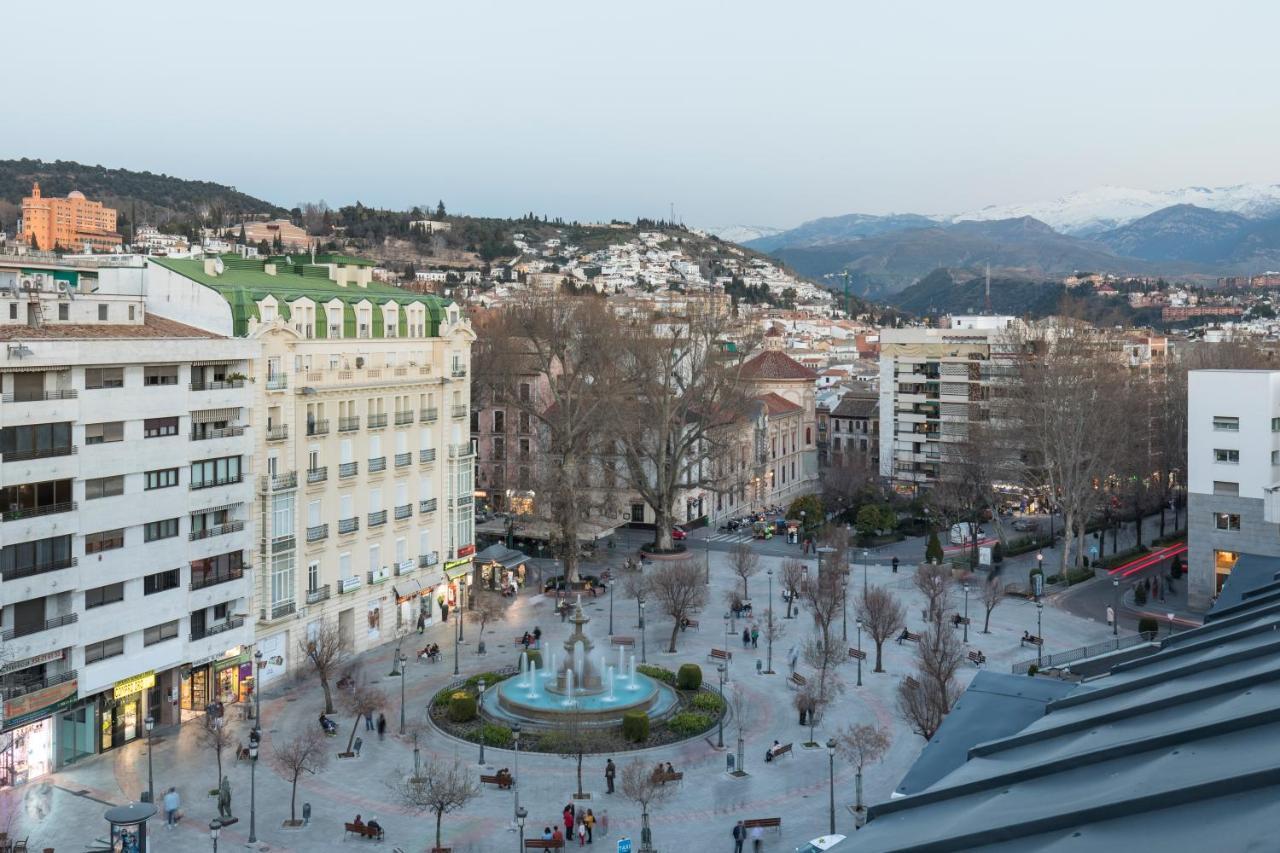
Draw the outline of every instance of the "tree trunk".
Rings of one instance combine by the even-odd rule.
[[[856,795],[855,810],[862,810],[862,795],[863,791],[862,782],[862,770],[859,766],[856,771]]]
[[[1159,535],[1162,540],[1166,533],[1166,519],[1165,517],[1166,503],[1162,502],[1160,510],[1160,520]]]
[[[874,672],[880,673],[884,672],[882,665],[882,649],[883,641],[875,641],[876,651],[876,658]]]
[[[437,849],[441,847],[441,828],[443,813],[443,809],[436,810],[436,837],[435,846]]]
[[[579,752],[577,756],[577,765],[576,769],[577,781],[577,796],[580,798],[584,796],[582,780],[582,775],[583,753]]]
[[[1142,534],[1143,526],[1143,520],[1141,508],[1135,513],[1136,517],[1135,524],[1136,546],[1139,550],[1143,548]]]
[[[216,788],[220,788],[223,775],[221,753],[221,749],[220,747],[215,750],[217,767],[217,781]]]
[[[989,628],[990,618],[993,608],[986,608],[984,623],[984,627],[982,633],[986,634],[990,634]]]
[[[676,642],[680,627],[680,620],[676,619],[674,622],[670,640],[668,652],[673,654],[677,652]]]
[[[353,729],[349,738],[348,746],[346,752],[351,753],[357,730],[363,715],[358,713],[357,712]]]
[[[1060,573],[1065,573],[1068,560],[1070,556],[1072,548],[1072,532],[1074,528],[1074,513],[1069,511],[1064,514],[1064,530],[1062,538],[1062,551],[1060,555]]]
[[[296,822],[296,793],[297,775],[295,774],[292,779],[291,798],[290,823]]]
[[[664,509],[655,508],[655,525],[654,546],[657,551],[670,551],[674,549],[671,518],[669,511]]]
[[[330,715],[335,713],[332,698],[330,685],[327,677],[321,675],[320,680],[325,702],[325,714]]]

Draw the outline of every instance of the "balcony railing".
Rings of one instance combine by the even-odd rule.
[[[423,568],[426,568],[437,564],[438,560],[438,552],[433,551],[427,554],[419,555],[418,565]]]
[[[194,642],[202,639],[242,627],[244,623],[244,617],[230,617],[224,621],[208,626],[201,630],[193,629],[190,633],[190,641]]]
[[[308,605],[314,604],[328,599],[331,594],[331,588],[329,583],[315,589],[308,590],[306,594],[306,601]]]
[[[451,444],[448,449],[450,458],[463,458],[473,455],[472,445],[469,443]]]
[[[319,436],[328,435],[330,431],[330,424],[328,419],[318,419],[320,420],[308,421],[307,426],[307,436]]]
[[[434,498],[419,501],[419,513],[423,513],[436,512],[438,504],[438,499]]]
[[[7,642],[19,637],[27,636],[75,623],[79,618],[77,613],[70,613],[48,619],[41,623],[13,627],[0,632],[0,639]]]
[[[351,417],[345,417],[339,418],[338,429],[339,432],[345,432],[358,430],[360,426],[360,419],[358,415]]]
[[[407,504],[396,506],[393,514],[396,520],[402,520],[411,517],[413,509],[412,504]]]
[[[420,411],[419,418],[421,422],[433,422],[437,420],[439,415],[439,412],[437,408],[425,408]]]
[[[14,403],[67,400],[77,398],[78,392],[75,388],[65,390],[43,391],[26,391],[6,393],[0,398],[5,403]]]
[[[375,429],[386,428],[388,420],[386,413],[382,414],[372,414],[367,416],[367,425],[369,429]]]
[[[238,475],[219,478],[214,478],[198,482],[191,482],[189,488],[192,491],[228,485],[237,484],[243,482],[243,475],[239,474]],[[262,489],[267,489],[265,476],[262,480]]]
[[[189,585],[189,589],[193,591],[244,578],[243,568],[223,572],[199,577],[193,576]]]
[[[473,504],[474,497],[470,495],[462,495],[454,498],[454,506],[469,506]]]
[[[74,500],[40,506],[19,508],[4,511],[0,519],[4,521],[13,521],[53,514],[68,512],[76,510],[77,504]]]
[[[269,390],[285,390],[288,386],[287,374],[278,374],[273,376],[269,376],[266,381],[266,388]]]
[[[209,440],[232,437],[243,436],[245,428],[242,426],[230,426],[230,427],[200,431],[193,430],[190,435],[190,440],[195,441]]]
[[[339,463],[339,478],[347,478],[352,477],[358,474],[359,468],[358,462]]]
[[[72,444],[67,446],[15,451],[7,451],[0,455],[3,462],[14,462],[58,457],[78,454],[78,448]]]
[[[455,419],[465,418],[468,413],[468,407],[464,404],[453,405],[451,410],[452,416]]]
[[[266,435],[268,441],[280,441],[287,440],[288,436],[288,425],[280,425],[282,426],[268,427]]]
[[[204,382],[191,382],[188,388],[192,391],[204,391],[234,389],[243,388],[245,380],[235,379],[233,380],[228,380]]]
[[[386,467],[386,456],[381,457],[371,458],[368,461],[368,472],[373,473],[385,471]]]
[[[271,476],[264,476],[260,478],[260,491],[282,491],[296,488],[297,484],[297,471],[291,471]]]
[[[344,534],[354,533],[359,530],[360,522],[358,517],[351,517],[353,518],[340,519],[338,523],[338,534]]]
[[[414,422],[414,413],[412,410],[395,412],[395,422],[396,426],[410,424]]]
[[[328,475],[327,466],[322,466],[317,468],[308,469],[306,473],[306,479],[308,484],[318,483],[327,480]]]
[[[386,523],[387,517],[387,510],[381,510],[376,512],[370,512],[368,515],[368,526],[372,528],[373,527],[380,526]]]
[[[0,695],[6,700],[12,699],[67,682],[77,678],[77,670],[73,669],[34,680],[25,680],[19,683],[0,685]],[[14,676],[19,674],[14,672]]]
[[[271,620],[277,620],[292,615],[296,612],[296,602],[292,601],[287,601],[274,604],[271,609]]]
[[[193,530],[189,532],[189,541],[196,541],[240,531],[244,529],[244,521],[236,520],[198,530]]]
[[[306,541],[309,543],[323,540],[328,537],[328,523],[321,523],[323,524],[308,527],[306,531]]]
[[[436,450],[433,448],[419,450],[419,461],[422,463],[427,463],[434,462],[436,458]]]
[[[0,577],[6,582],[64,569],[76,566],[78,562],[77,557],[70,556],[62,558],[43,562],[27,566],[22,566],[5,569],[0,573]]]
[[[412,462],[412,452],[406,452],[404,453],[397,453],[394,458],[395,468],[404,467],[410,465]]]

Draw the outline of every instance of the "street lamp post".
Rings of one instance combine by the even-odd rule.
[[[516,809],[516,820],[519,831],[519,838],[518,853],[522,853],[524,846],[524,828],[527,817],[527,810],[518,806]]]
[[[523,827],[523,814],[524,810],[519,806],[519,792],[518,785],[520,776],[519,769],[519,750],[521,731],[520,725],[516,722],[511,729],[515,750],[514,776],[512,781],[512,785],[514,797],[515,813],[517,823]]]
[[[719,687],[721,696],[723,701],[724,686],[726,678],[726,667],[724,663],[720,663],[717,667],[719,678]],[[724,714],[721,713],[720,718],[717,748],[724,749],[723,734],[723,728]]]
[[[1037,571],[1040,573],[1041,577],[1040,583],[1043,584],[1043,569],[1044,557],[1043,552],[1038,552],[1036,557],[1037,561]],[[1035,593],[1034,584],[1033,586],[1032,592]]]
[[[1039,666],[1042,662],[1043,637],[1042,628],[1042,618],[1043,602],[1037,600],[1036,604],[1037,614],[1037,637],[1041,640],[1037,647],[1037,663]]]
[[[481,709],[486,685],[484,679],[479,679],[477,686],[478,692],[477,704]],[[485,744],[482,730],[479,740],[479,765],[483,766],[485,764],[484,749]]]
[[[847,599],[848,577],[847,573],[842,578],[842,641],[847,642]]]
[[[772,641],[773,635],[772,590],[772,585],[773,571],[770,567],[767,572],[769,590],[768,601],[768,607],[766,611],[767,621],[767,661],[766,672],[772,673]]]
[[[1168,619],[1168,631],[1170,637],[1172,634],[1174,624],[1175,614],[1171,612],[1167,613]]]
[[[827,747],[829,759],[829,834],[835,835],[835,816],[834,793],[834,757],[836,749],[836,741],[832,738],[827,741]]]
[[[210,837],[212,842],[213,853],[217,853],[218,847],[218,842],[220,831],[222,827],[221,819],[215,818],[209,824]]]
[[[400,734],[404,735],[406,726],[405,695],[405,680],[407,673],[407,657],[401,652],[398,656],[397,660],[401,685],[400,722]]]
[[[608,634],[611,638],[614,632],[613,621],[613,591],[617,581],[615,578],[611,578],[609,585],[609,625]]]
[[[731,612],[726,612],[724,616],[725,632],[726,641],[725,644],[725,649],[726,655],[730,654]],[[728,681],[727,667],[725,677]],[[728,658],[726,658],[727,663]]]
[[[144,727],[146,735],[147,745],[148,769],[148,779],[147,802],[154,803],[153,769],[152,754],[153,743],[152,734],[155,723],[153,716],[149,715],[144,720]]]
[[[642,640],[642,663],[647,663],[647,634],[645,618],[644,619],[645,602],[643,598],[639,601],[640,615],[640,628]]]
[[[258,760],[260,739],[259,728],[255,728],[250,734],[249,751],[251,765],[251,805],[249,843],[256,843],[256,765]]]
[[[457,628],[455,626],[454,635],[455,655],[454,670],[453,674],[456,676],[459,675],[459,633]],[[461,615],[459,610],[455,610],[455,618],[460,625],[461,622]]]
[[[1113,579],[1113,590],[1115,602],[1113,613],[1113,636],[1118,636],[1118,625],[1120,610],[1120,600],[1119,579]]]
[[[869,551],[864,548],[863,555],[864,577],[864,599],[868,591],[868,579],[869,557]]]
[[[857,668],[857,686],[862,686],[862,657],[856,658]],[[857,647],[861,652],[861,640],[862,618],[858,617],[856,621],[857,631]]]
[[[968,644],[968,635],[969,621],[968,612],[969,590],[970,588],[968,583],[963,583],[964,597],[964,627],[963,642]]]

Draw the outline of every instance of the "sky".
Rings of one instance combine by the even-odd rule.
[[[6,30],[42,34],[10,44],[11,84],[0,141],[0,156],[71,160],[218,181],[288,207],[307,200],[402,208],[444,200],[451,212],[506,216],[532,211],[583,221],[675,216],[689,224],[790,226],[820,216],[847,213],[956,213],[992,204],[1040,200],[1107,184],[1157,189],[1280,181],[1280,56],[1271,40],[1280,28],[1280,5],[1272,2],[998,2],[994,0],[915,2],[700,0],[629,2],[453,0],[175,3],[72,0],[57,7],[27,2],[5,11]],[[29,67],[38,67],[39,80],[15,83],[11,70]]]

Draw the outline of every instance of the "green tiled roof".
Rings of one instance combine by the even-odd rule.
[[[356,337],[355,305],[365,299],[378,306],[393,301],[402,307],[418,302],[427,308],[428,336],[435,337],[450,301],[433,295],[421,294],[371,281],[366,288],[354,285],[343,287],[328,279],[328,268],[320,265],[323,257],[328,263],[372,265],[369,261],[337,255],[316,255],[317,265],[309,264],[310,256],[299,254],[297,259],[309,262],[285,265],[282,258],[276,261],[277,274],[265,273],[265,260],[223,255],[224,272],[217,276],[205,274],[203,260],[154,257],[148,260],[216,291],[231,305],[234,336],[246,335],[249,317],[260,318],[257,302],[269,295],[277,298],[281,317],[288,319],[291,315],[289,303],[305,296],[321,307],[336,298],[344,302],[344,336]],[[328,332],[325,311],[316,311],[315,337],[326,338]],[[385,329],[379,317],[369,329],[373,338],[383,338]],[[400,310],[398,318],[400,336],[407,335],[407,315]]]

